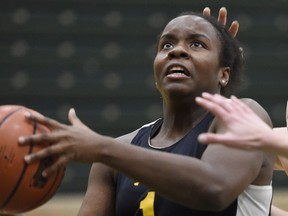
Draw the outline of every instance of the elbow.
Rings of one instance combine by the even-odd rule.
[[[221,211],[229,207],[236,198],[235,198],[228,192],[227,187],[223,186],[219,186],[213,185],[208,187],[207,187],[203,193],[203,203],[206,205],[203,205],[203,209],[201,210],[210,211]]]

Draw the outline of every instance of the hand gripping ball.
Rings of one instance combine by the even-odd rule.
[[[51,176],[47,178],[42,177],[41,172],[52,163],[57,158],[48,157],[39,161],[29,164],[25,163],[24,158],[25,155],[36,152],[48,146],[48,143],[43,143],[35,145],[31,143],[27,145],[18,145],[18,137],[48,132],[50,131],[45,127],[34,122],[29,122],[24,118],[25,113],[29,112],[35,115],[37,112],[22,106],[14,105],[4,105],[0,107],[0,214],[13,214],[20,213],[32,210],[47,202],[57,191],[63,179],[65,171],[65,167],[60,168],[58,171]]]

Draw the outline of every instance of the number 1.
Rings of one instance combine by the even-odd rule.
[[[154,216],[154,206],[155,192],[148,192],[147,196],[140,202],[140,209],[142,209],[143,215],[144,216]]]

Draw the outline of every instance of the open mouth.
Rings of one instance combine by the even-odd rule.
[[[175,66],[171,67],[168,71],[167,76],[170,77],[190,77],[190,75],[187,70],[183,67],[179,66]]]

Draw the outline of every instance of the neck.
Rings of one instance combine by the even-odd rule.
[[[191,110],[181,110],[181,112],[176,112],[173,110],[168,109],[164,109],[164,114],[163,123],[157,135],[150,140],[152,145],[157,148],[162,148],[170,146],[174,144],[185,136],[190,131],[206,116],[207,112],[206,110],[198,108],[198,109],[191,112]]]

